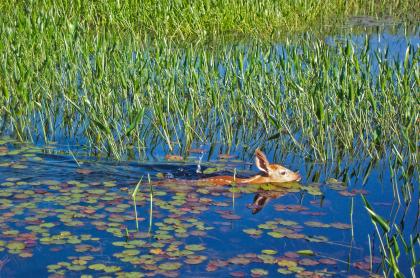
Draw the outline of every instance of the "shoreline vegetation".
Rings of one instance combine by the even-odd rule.
[[[374,24],[391,24],[397,22],[405,22],[418,25],[420,17],[420,3],[405,0],[401,1],[385,0],[381,1],[365,0],[328,0],[324,1],[310,0],[281,0],[277,1],[221,0],[191,1],[182,0],[148,1],[62,1],[44,0],[42,1],[3,1],[0,6],[2,33],[16,36],[18,40],[28,39],[33,42],[48,41],[53,42],[59,37],[73,35],[84,39],[93,38],[100,34],[110,40],[123,41],[127,40],[146,41],[152,38],[174,42],[199,44],[203,43],[245,40],[259,40],[269,42],[277,41],[293,35],[308,32],[322,35],[334,33],[337,28],[355,20],[370,21]]]

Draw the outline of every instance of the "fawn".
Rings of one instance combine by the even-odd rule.
[[[298,182],[302,179],[299,173],[292,171],[279,164],[270,164],[264,153],[258,149],[255,151],[256,159],[256,166],[261,172],[260,174],[247,178],[235,178],[231,176],[218,176],[195,180],[183,180],[175,179],[163,181],[159,183],[166,183],[170,181],[177,183],[209,186],[213,185],[220,186],[236,183],[241,185],[246,184],[256,184],[279,183],[293,182],[294,181]],[[254,214],[258,213],[271,199],[276,199],[288,193],[285,191],[263,191],[265,192],[260,192],[255,195],[252,205],[249,206]]]
[[[256,157],[256,165],[259,170],[261,170],[261,174],[259,174],[249,178],[236,178],[229,176],[219,176],[202,179],[195,181],[200,184],[221,185],[226,185],[231,184],[234,182],[240,184],[255,184],[276,183],[280,183],[296,181],[299,182],[301,179],[300,175],[296,172],[294,172],[278,164],[270,164],[263,152],[257,149],[255,153]]]

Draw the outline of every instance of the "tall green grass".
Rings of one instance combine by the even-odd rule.
[[[345,23],[350,16],[370,16],[378,18],[385,18],[397,21],[403,20],[418,21],[420,6],[417,2],[405,0],[400,1],[386,0],[381,1],[365,0],[328,0],[324,1],[310,0],[281,0],[277,1],[261,0],[214,0],[198,1],[176,0],[152,1],[148,0],[138,1],[121,0],[115,1],[77,1],[29,0],[27,1],[1,1],[0,6],[3,28],[10,28],[17,32],[22,31],[21,37],[36,35],[33,42],[45,38],[50,39],[49,35],[58,36],[74,34],[88,40],[93,38],[97,33],[106,33],[121,38],[129,36],[137,40],[143,40],[149,37],[181,42],[206,42],[216,40],[254,38],[268,40],[282,38],[290,34],[305,31],[325,32],[334,30],[336,26]]]
[[[385,277],[393,276],[394,277],[405,277],[403,273],[410,273],[412,277],[416,277],[416,269],[419,263],[416,252],[420,243],[419,233],[406,235],[403,230],[404,228],[404,215],[402,218],[400,224],[395,223],[396,219],[394,218],[393,223],[391,223],[376,213],[363,195],[362,194],[362,199],[375,228],[376,234],[379,240],[379,248],[382,258],[382,270]],[[404,251],[406,255],[405,259],[409,260],[410,271],[401,268],[399,261]]]
[[[327,44],[322,40],[309,36],[293,43],[287,41],[284,45],[268,44],[231,45],[214,49],[178,46],[168,42],[157,41],[145,46],[142,42],[128,41],[124,44],[108,39],[99,33],[92,41],[85,41],[76,35],[66,36],[54,33],[55,40],[43,43],[34,40],[32,44],[11,34],[2,37],[1,52],[0,109],[2,130],[22,140],[47,141],[68,138],[118,158],[152,143],[164,142],[170,150],[179,147],[184,151],[194,143],[222,141],[228,144],[247,143],[260,144],[268,140],[277,140],[308,156],[321,160],[334,159],[345,154],[361,154],[379,159],[388,150],[414,165],[418,165],[419,77],[419,48],[409,45],[402,60],[392,58],[385,52],[370,48],[370,38],[366,37],[363,45],[357,45],[348,40]]]

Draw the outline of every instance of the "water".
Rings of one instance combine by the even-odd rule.
[[[46,276],[115,275],[145,275],[195,277],[230,276],[276,276],[281,274],[293,276],[337,276],[381,274],[380,241],[361,198],[364,193],[375,212],[396,225],[405,239],[419,234],[418,179],[415,174],[408,180],[414,187],[410,203],[396,206],[388,162],[382,161],[372,164],[369,160],[338,163],[316,164],[288,156],[284,161],[289,168],[300,171],[303,178],[299,185],[291,185],[287,188],[271,186],[218,187],[212,186],[199,186],[193,182],[199,177],[221,174],[232,174],[232,169],[237,168],[240,176],[255,174],[257,169],[248,162],[239,159],[221,160],[215,158],[201,165],[205,174],[196,174],[198,154],[193,154],[187,162],[116,162],[79,157],[77,161],[70,155],[63,154],[54,147],[42,149],[27,144],[17,144],[11,140],[2,140],[0,150],[0,245],[0,277]],[[133,201],[131,195],[141,176],[143,180],[137,198],[137,208],[140,230],[136,230]],[[410,275],[410,258],[400,245],[401,253],[399,260],[400,269],[406,275]],[[257,196],[265,199],[259,212],[253,213],[251,204]],[[276,151],[268,151],[269,160],[276,159]],[[418,244],[413,244],[415,253],[420,252]],[[397,188],[402,189],[403,183],[397,179]],[[203,146],[204,153],[208,155],[209,146]],[[175,177],[178,181],[165,179],[164,176]],[[368,177],[363,186],[363,179],[366,172]],[[146,182],[149,174],[152,183]],[[150,189],[153,184],[153,199]]]

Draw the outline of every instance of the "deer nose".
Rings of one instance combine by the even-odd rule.
[[[297,171],[296,174],[296,180],[298,183],[301,179],[301,177],[299,173]]]

